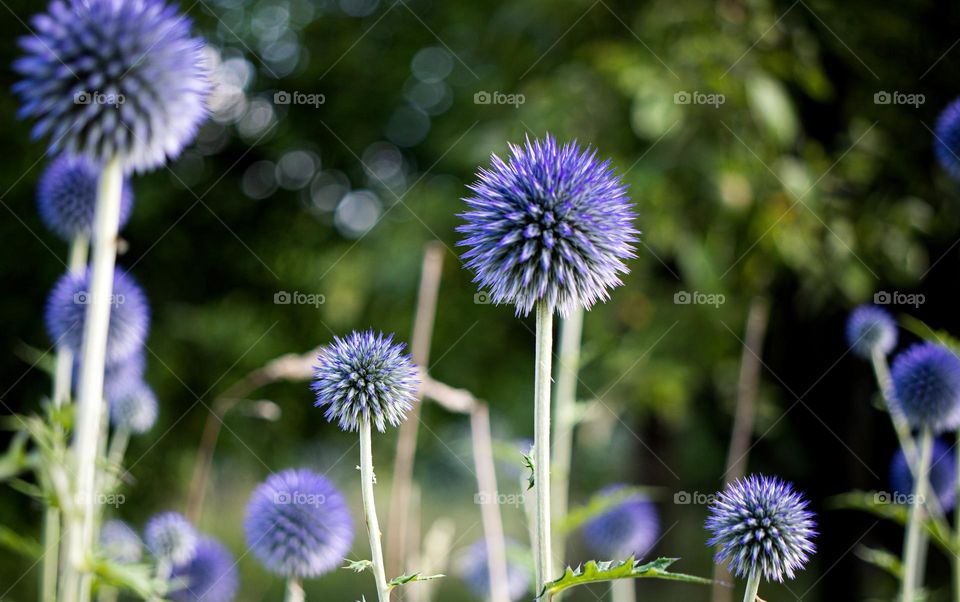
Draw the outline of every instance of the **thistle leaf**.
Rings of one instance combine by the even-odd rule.
[[[535,485],[535,472],[536,474],[535,462],[532,455],[523,454],[523,463],[525,468],[529,469],[530,474],[528,478],[528,485],[527,490],[533,489]]]
[[[668,568],[679,559],[673,558],[659,558],[651,562],[643,563],[631,557],[624,561],[606,561],[602,562],[590,561],[576,568],[568,567],[560,578],[546,584],[543,591],[539,594],[538,598],[550,599],[555,595],[567,589],[580,585],[624,579],[650,578],[700,584],[712,584],[713,580],[700,577],[677,573],[668,572]]]
[[[23,536],[0,524],[0,548],[4,548],[31,560],[35,560],[41,557],[43,553],[43,548],[38,542],[31,538]]]
[[[835,509],[855,510],[867,512],[879,518],[886,519],[901,525],[905,525],[908,519],[909,507],[901,504],[896,504],[889,502],[887,494],[875,492],[854,491],[832,497],[828,501],[828,507]],[[932,541],[946,553],[951,556],[960,552],[960,548],[951,541],[950,529],[944,522],[942,518],[928,518],[923,524]]]
[[[350,561],[343,569],[348,569],[358,573],[362,572],[366,570],[372,569],[373,563],[369,560],[362,560]]]
[[[414,582],[434,580],[445,577],[443,574],[431,575],[423,575],[419,573],[415,573],[411,575],[401,575],[391,580],[388,584],[388,588],[392,590],[397,587]]]
[[[153,577],[153,570],[149,565],[141,564],[123,564],[100,558],[93,561],[93,572],[101,584],[110,585],[125,590],[131,591],[145,600],[152,599],[161,594],[166,585],[162,582],[155,581]]]
[[[900,558],[896,555],[884,550],[876,549],[861,545],[856,548],[855,554],[864,561],[877,567],[886,572],[898,580],[902,578],[902,564]]]

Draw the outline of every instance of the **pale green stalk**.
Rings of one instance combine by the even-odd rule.
[[[371,551],[371,561],[377,589],[379,602],[390,602],[390,591],[386,580],[381,538],[381,533],[375,507],[374,486],[375,479],[372,452],[371,427],[369,419],[360,420],[359,432],[361,463],[360,461],[362,495],[365,516]]]
[[[611,587],[611,602],[636,602],[636,585],[634,579],[617,579],[612,582]]]
[[[914,491],[910,509],[904,546],[903,561],[904,574],[902,579],[901,598],[902,602],[913,602],[918,582],[918,563],[920,547],[920,532],[924,518],[923,511],[924,501],[928,494],[928,474],[932,451],[932,434],[929,428],[924,428],[921,436],[920,453],[918,461],[918,473],[915,479]]]
[[[536,502],[537,510],[536,518],[537,530],[535,554],[536,574],[536,591],[541,593],[546,583],[550,581],[552,561],[550,483],[550,433],[551,411],[551,382],[553,313],[544,301],[540,301],[536,308],[535,397],[534,453]]]
[[[294,577],[290,577],[287,582],[284,602],[305,602],[305,593],[300,579]]]
[[[757,598],[761,577],[760,571],[756,568],[755,568],[750,571],[744,595],[743,602],[754,602]]]
[[[894,397],[892,381],[885,356],[882,352],[875,350],[871,355],[873,369],[884,401],[885,409],[890,417],[901,448],[904,452],[908,466],[915,479],[917,468],[917,453],[916,445],[905,417],[899,412],[895,410],[892,401]]]

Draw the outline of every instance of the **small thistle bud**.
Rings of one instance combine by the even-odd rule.
[[[891,376],[895,392],[893,410],[901,413],[914,429],[931,429],[934,433],[956,429],[960,423],[960,360],[949,348],[933,343],[914,344],[895,358],[891,370]]]
[[[935,439],[933,443],[932,456],[929,477],[930,485],[935,493],[943,511],[948,512],[956,506],[957,494],[956,488],[957,482],[955,453],[952,447],[940,439]],[[892,492],[895,496],[895,501],[899,503],[906,503],[905,496],[913,495],[914,487],[914,480],[905,455],[902,449],[898,449],[891,463],[889,478]]]
[[[887,311],[879,307],[871,305],[863,305],[856,308],[849,316],[846,327],[846,336],[848,344],[856,355],[865,359],[870,359],[875,351],[885,356],[891,352],[897,344],[898,334],[896,322]]]
[[[715,557],[716,564],[727,562],[731,572],[738,577],[747,578],[755,569],[767,581],[783,582],[785,578],[793,579],[797,571],[803,568],[816,548],[810,539],[815,536],[813,514],[807,510],[808,502],[788,484],[778,479],[755,474],[727,486],[710,506],[706,529],[714,535],[707,544],[719,547]]]
[[[165,512],[150,519],[145,528],[145,539],[147,547],[157,559],[168,562],[175,566],[185,564],[193,558],[196,551],[198,536],[196,530],[184,516],[175,512]]]
[[[112,560],[121,564],[134,564],[140,562],[143,554],[143,542],[134,530],[125,522],[113,519],[106,521],[102,528],[100,535],[100,548],[105,555]]]
[[[110,419],[115,428],[123,428],[134,434],[144,434],[153,428],[158,416],[158,405],[156,397],[151,388],[143,382],[125,395],[109,400]]]
[[[404,345],[393,343],[393,337],[367,331],[354,333],[344,338],[335,338],[333,343],[322,349],[319,355],[312,388],[316,395],[315,407],[326,407],[325,417],[331,422],[336,421],[344,431],[357,431],[361,421],[370,421],[382,433],[386,425],[397,426],[405,417],[415,398],[418,383],[417,372],[408,355],[403,353]]]
[[[90,237],[92,233],[99,177],[100,170],[86,158],[60,155],[49,165],[41,176],[37,195],[39,214],[45,225],[62,239],[69,242],[79,235]],[[133,203],[133,194],[129,182],[125,179],[122,191],[120,210],[120,228],[126,223],[132,211]]]
[[[648,554],[659,536],[660,528],[658,515],[652,501],[637,492],[587,523],[583,528],[583,535],[586,543],[593,553],[605,560],[623,560],[631,556],[641,559]],[[598,493],[603,496],[615,494],[627,487],[623,484],[614,484],[603,489]]]
[[[353,524],[350,511],[343,496],[327,478],[305,469],[289,469],[273,475],[255,489],[247,506],[245,522],[246,541],[255,556],[267,569],[283,577],[314,578],[335,569],[349,552],[353,541]]]
[[[221,543],[211,537],[202,537],[197,544],[195,554],[189,562],[175,566],[171,575],[171,581],[181,581],[183,586],[168,593],[166,597],[173,602],[229,602],[234,599],[239,585],[239,578],[234,557]]]
[[[458,559],[456,565],[457,572],[477,599],[485,600],[490,598],[490,588],[488,558],[486,542],[481,539],[470,546]],[[507,551],[507,591],[512,602],[523,599],[531,590],[531,579],[530,572],[520,560],[525,552],[522,546],[514,540],[507,539],[505,543]]]

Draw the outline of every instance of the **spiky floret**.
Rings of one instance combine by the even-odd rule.
[[[855,354],[864,359],[870,359],[875,351],[885,356],[890,353],[897,344],[898,334],[896,322],[889,312],[879,307],[872,305],[861,305],[851,312],[846,325],[846,334],[847,342]]]
[[[234,599],[239,585],[239,578],[235,560],[229,550],[214,538],[202,537],[198,542],[194,556],[189,562],[175,566],[171,575],[171,581],[181,581],[183,585],[167,594],[167,598],[175,602],[229,602]]]
[[[797,571],[803,568],[816,549],[811,540],[816,534],[813,514],[807,510],[808,502],[789,484],[775,477],[752,475],[727,486],[710,506],[706,528],[714,535],[707,543],[718,548],[715,558],[715,563],[729,562],[728,567],[734,575],[745,579],[755,569],[768,581],[782,582],[785,578],[793,579]]]
[[[955,454],[953,448],[942,440],[938,438],[934,439],[929,477],[930,485],[935,493],[942,509],[948,512],[955,507],[957,499],[957,479]],[[908,496],[912,495],[914,490],[914,479],[902,449],[898,449],[891,463],[889,478],[892,492],[895,496],[894,501],[898,503],[905,503],[909,501]]]
[[[126,523],[120,520],[112,519],[105,522],[100,533],[100,549],[109,559],[122,564],[132,564],[137,563],[141,560],[143,553],[143,542],[134,530]]]
[[[485,540],[481,539],[477,541],[464,551],[457,560],[456,567],[457,572],[477,599],[490,599],[490,586],[487,548]],[[531,576],[528,568],[522,558],[525,552],[522,546],[517,542],[508,538],[505,542],[507,557],[507,589],[511,601],[517,601],[529,594],[531,587]]]
[[[623,560],[632,555],[639,559],[648,554],[659,536],[660,528],[658,515],[654,504],[644,495],[636,492],[584,525],[583,534],[585,541],[592,552],[605,560],[617,559]],[[598,494],[602,496],[614,495],[626,488],[625,484],[615,484],[604,488]]]
[[[269,570],[284,577],[313,578],[335,569],[349,552],[353,539],[353,524],[349,508],[342,495],[327,478],[306,469],[289,469],[273,475],[255,489],[248,504],[244,523],[247,544],[259,561]]]
[[[203,40],[191,36],[191,21],[161,0],[53,0],[46,11],[31,20],[32,35],[19,39],[24,54],[13,65],[22,78],[13,88],[21,100],[20,116],[34,119],[33,137],[49,139],[51,150],[86,156],[97,165],[118,156],[127,171],[154,169],[176,155],[191,141],[207,112],[205,101],[210,86],[203,54]]]
[[[118,269],[114,271],[113,290],[110,300],[111,306],[108,330],[107,353],[107,363],[112,364],[123,361],[142,349],[149,327],[149,307],[145,293],[132,276]],[[71,350],[76,357],[80,355],[87,306],[90,302],[89,291],[90,269],[80,274],[65,273],[51,291],[46,307],[45,318],[48,334],[57,346],[62,345]]]
[[[185,564],[193,558],[197,548],[198,535],[192,524],[182,514],[175,512],[166,512],[155,516],[149,520],[145,528],[145,542],[148,548],[157,559],[176,565]]]
[[[415,398],[418,384],[417,371],[409,356],[403,353],[404,345],[393,341],[393,335],[386,336],[369,330],[364,332],[354,332],[345,338],[335,337],[333,343],[323,348],[318,356],[312,388],[316,395],[315,407],[326,407],[325,416],[329,422],[337,422],[344,431],[357,431],[361,421],[370,421],[382,433],[387,425],[396,426],[404,419]]]
[[[67,155],[60,155],[48,166],[40,178],[37,197],[39,214],[45,225],[62,239],[69,242],[80,235],[90,238],[92,231],[100,170],[86,158]],[[126,223],[132,211],[133,195],[129,181],[125,178],[122,191],[120,210],[120,228]]]
[[[952,101],[941,113],[935,125],[934,147],[935,157],[946,172],[956,180],[960,180],[960,98]]]
[[[914,429],[928,428],[935,432],[954,430],[960,423],[960,360],[954,352],[944,346],[928,342],[913,345],[894,359],[891,370],[894,391],[893,410],[902,413]]]
[[[145,383],[141,383],[124,395],[109,399],[110,420],[115,428],[123,428],[134,434],[143,434],[151,430],[156,422],[158,414],[158,402],[152,389]]]
[[[518,315],[527,315],[539,301],[545,302],[549,310],[567,315],[577,304],[587,308],[609,297],[609,289],[622,284],[620,275],[628,271],[623,260],[633,257],[638,234],[632,225],[635,217],[624,186],[607,161],[599,161],[593,148],[582,149],[575,141],[559,146],[553,136],[547,135],[545,139],[532,141],[528,138],[524,145],[510,145],[510,157],[505,161],[493,154],[490,169],[481,169],[474,184],[469,187],[473,195],[464,199],[470,210],[460,215],[466,222],[456,229],[466,237],[457,244],[468,248],[463,257],[475,276],[474,281],[498,304],[514,304]]]

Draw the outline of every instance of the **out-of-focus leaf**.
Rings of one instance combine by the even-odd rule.
[[[901,504],[890,503],[887,499],[888,495],[878,492],[853,491],[830,498],[827,502],[828,507],[835,509],[855,510],[867,512],[881,518],[892,521],[901,525],[906,525],[909,513],[909,507]],[[924,522],[926,530],[935,544],[948,554],[960,553],[960,547],[956,547],[951,540],[950,527],[941,519],[931,518]]]
[[[877,567],[886,572],[898,580],[902,578],[902,564],[900,558],[896,555],[884,550],[876,549],[861,545],[855,550],[855,554],[864,561]]]
[[[93,561],[93,573],[101,584],[111,586],[130,591],[145,600],[153,598],[161,594],[160,590],[166,585],[153,580],[153,568],[143,564],[123,564],[101,558]]]
[[[784,147],[788,146],[794,142],[797,136],[798,128],[798,120],[788,94],[780,82],[761,72],[757,72],[748,78],[746,83],[747,93],[752,111],[771,136]]]
[[[607,561],[603,562],[591,561],[575,569],[568,567],[560,578],[546,584],[543,591],[537,597],[549,600],[555,595],[567,589],[580,585],[624,579],[650,578],[700,584],[712,584],[713,580],[685,574],[668,572],[668,569],[679,559],[675,558],[660,558],[644,564],[632,557],[624,561]]]
[[[554,528],[565,534],[571,533],[587,522],[606,512],[612,508],[637,495],[649,495],[653,490],[649,488],[633,487],[625,487],[613,491],[592,496],[587,504],[569,511],[566,516],[554,523]]]
[[[431,575],[424,575],[417,573],[409,575],[401,575],[391,580],[388,584],[389,589],[391,589],[405,585],[409,583],[433,580],[445,577],[443,574]]]
[[[921,320],[910,315],[901,315],[900,321],[904,328],[925,340],[943,345],[949,348],[956,353],[960,353],[960,339],[946,331],[934,329]]]
[[[0,525],[0,547],[7,549],[31,560],[35,560],[41,556],[43,552],[43,548],[38,542],[31,538],[19,534],[5,526]]]
[[[351,561],[343,568],[351,570],[357,573],[359,573],[372,568],[373,564],[370,560],[363,559],[361,560]]]

